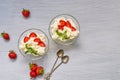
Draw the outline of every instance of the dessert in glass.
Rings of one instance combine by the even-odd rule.
[[[61,14],[63,15],[59,15],[52,19],[52,21],[50,23],[49,28],[49,32],[52,39],[57,43],[63,45],[68,45],[73,43],[74,42],[75,42],[79,35],[80,31],[79,27],[80,28],[78,21],[72,16],[67,14]]]
[[[29,30],[25,30],[20,36],[18,42],[18,46],[20,53],[28,59],[32,60],[36,60],[39,59],[47,53],[49,44],[48,37],[47,36],[42,30],[38,29],[27,29]]]

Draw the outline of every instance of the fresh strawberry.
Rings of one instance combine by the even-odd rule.
[[[65,26],[66,24],[67,23],[63,20],[60,20],[59,22],[61,26]]]
[[[37,75],[43,75],[44,73],[44,68],[42,66],[38,66],[40,67],[37,67],[36,72]]]
[[[66,21],[66,26],[69,28],[71,28],[71,23],[68,21]]]
[[[35,71],[30,71],[30,76],[31,78],[35,78],[37,75]]]
[[[35,63],[29,63],[29,66],[31,71],[35,71],[37,68],[37,64]]]
[[[41,42],[40,38],[36,38],[35,37],[34,42]]]
[[[29,36],[30,38],[33,37],[37,37],[37,34],[35,32],[31,32]]]
[[[72,26],[71,25],[71,30],[74,31],[76,31],[76,28]]]
[[[8,41],[9,40],[10,40],[9,34],[5,32],[4,32],[2,33],[1,34],[1,35],[4,39]]]
[[[24,42],[24,43],[28,42],[28,41],[30,38],[26,36],[25,35]]]
[[[38,43],[38,46],[45,47],[46,46],[44,42],[42,42],[42,41]]]
[[[8,55],[10,59],[16,59],[17,58],[17,54],[12,50],[11,52],[10,50]]]
[[[60,25],[58,25],[58,29],[63,30],[64,28],[64,26]]]
[[[30,15],[30,11],[27,9],[23,9],[22,12],[23,17],[28,18]]]

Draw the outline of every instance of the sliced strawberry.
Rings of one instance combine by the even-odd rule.
[[[24,43],[28,42],[28,41],[30,38],[26,36],[25,35],[24,42]]]
[[[58,29],[63,30],[64,28],[64,26],[60,25],[58,25]]]
[[[41,42],[40,38],[36,38],[35,37],[34,42]]]
[[[44,42],[40,42],[39,41],[38,46],[45,47],[46,46]]]
[[[31,32],[29,36],[30,37],[37,37],[37,34],[35,32]]]
[[[76,28],[72,26],[71,25],[71,30],[74,31],[76,31]]]
[[[71,23],[68,21],[66,21],[66,26],[70,28],[71,28]]]
[[[61,20],[59,21],[61,26],[65,26],[66,24],[67,23],[63,20]]]

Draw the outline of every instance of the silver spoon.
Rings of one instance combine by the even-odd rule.
[[[52,72],[58,60],[58,58],[62,58],[64,54],[64,50],[62,49],[60,49],[57,53],[57,58],[52,68],[50,74]]]
[[[63,56],[62,59],[62,63],[66,64],[66,62],[67,64],[69,60],[69,56],[65,55],[67,56]]]
[[[56,59],[54,64],[49,74],[48,72],[45,77],[45,80],[50,80],[50,77],[56,64],[59,58],[62,58],[64,54],[64,50],[62,49],[60,49],[57,53],[57,59]]]
[[[60,63],[53,69],[55,70],[51,70],[53,71],[48,75],[51,75],[63,62],[64,64],[68,63],[69,59],[69,56],[65,55],[67,56],[63,56],[61,59],[61,63]]]

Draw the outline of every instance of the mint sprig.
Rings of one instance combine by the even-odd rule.
[[[66,31],[63,33],[62,33],[57,30],[56,31],[57,35],[63,38],[61,39],[63,40],[68,39],[67,35],[67,31]]]
[[[32,48],[27,44],[25,46],[27,50],[25,53],[27,54],[28,53],[32,53],[30,54],[37,55],[38,54],[37,51]]]

